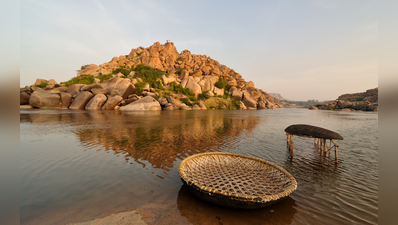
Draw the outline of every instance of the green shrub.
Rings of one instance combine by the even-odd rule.
[[[35,87],[38,87],[43,89],[49,84],[47,83],[42,83],[38,85],[35,85]]]
[[[96,81],[94,81],[94,76],[90,75],[81,75],[81,76],[73,78],[68,81],[64,82],[65,86],[68,87],[74,84],[92,84]]]
[[[356,98],[356,101],[363,101],[364,99],[364,97],[360,97]]]
[[[210,98],[211,97],[207,95],[207,92],[208,91],[204,92],[200,94],[199,94],[197,99],[200,100],[206,100]]]
[[[188,96],[188,99],[191,101],[196,102],[197,100],[195,96],[191,95],[192,96]]]
[[[192,103],[187,99],[189,98],[183,98],[182,97],[181,102],[186,104],[188,106],[192,106]]]
[[[123,74],[125,76],[126,76],[132,71],[127,69],[124,68],[124,67],[120,67],[122,68],[119,68],[115,70],[112,71],[113,74],[118,74],[119,72]]]
[[[102,75],[100,78],[99,76],[100,82],[101,83],[106,80],[113,78],[113,74],[111,73],[112,74]]]
[[[90,65],[88,64],[84,65],[82,65],[80,69],[81,70],[83,70],[88,66]]]
[[[216,87],[222,89],[224,88],[224,90],[227,90],[227,83],[221,76],[218,81],[213,85]]]
[[[328,106],[328,110],[335,110],[335,107],[333,106]]]
[[[142,93],[143,91],[143,87],[144,87],[146,83],[145,82],[141,82],[139,81],[134,85],[135,87],[135,93],[138,95]]]
[[[164,88],[161,81],[159,80],[158,80],[153,84],[151,86],[156,89],[164,90]]]
[[[159,86],[160,85],[156,84],[158,79],[160,79],[160,81],[163,74],[167,76],[165,77],[168,77],[168,74],[161,71],[157,69],[150,67],[146,66],[143,64],[139,64],[132,70],[136,72],[135,74],[135,78],[136,77],[143,79],[144,82],[149,84],[150,86],[154,88],[159,87]]]
[[[194,95],[190,90],[189,88],[183,88],[181,84],[173,83],[172,82],[169,86],[169,90],[173,91],[174,93],[186,95],[187,97],[191,96],[195,96]]]

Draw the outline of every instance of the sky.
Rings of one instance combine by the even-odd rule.
[[[115,0],[111,1],[91,0],[68,1],[32,0],[20,0],[20,86],[31,85],[37,78],[54,79],[58,82],[66,81],[76,76],[76,72],[82,65],[94,63],[98,65],[110,61],[114,56],[127,55],[132,49],[140,46],[148,47],[156,42],[165,43],[167,39],[173,41],[179,53],[187,48],[193,54],[202,54],[207,55],[241,74],[246,81],[253,81],[256,87],[270,93],[279,93],[286,99],[300,101],[315,99],[320,101],[337,99],[341,94],[363,92],[378,86],[378,2],[374,0],[336,0],[224,1],[191,1]]]

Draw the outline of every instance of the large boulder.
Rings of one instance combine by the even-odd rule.
[[[173,104],[177,104],[175,102],[175,100],[173,96],[169,96],[167,99],[168,102]]]
[[[223,96],[224,95],[224,91],[223,87],[222,89],[215,87],[214,87],[213,91],[215,95],[219,95]]]
[[[181,80],[181,84],[183,88],[186,88],[186,86],[190,77],[187,77]]]
[[[358,102],[351,107],[356,110],[367,111],[367,107],[371,105],[371,103],[367,101],[363,101],[365,102]]]
[[[164,107],[168,102],[166,98],[159,98],[158,101],[160,105]]]
[[[253,87],[248,87],[244,90],[249,93],[252,98],[256,101],[259,99],[262,94],[261,91]]]
[[[157,100],[150,96],[146,96],[125,106],[120,107],[120,109],[118,110],[125,111],[149,111],[162,110],[162,108]]]
[[[103,95],[107,94],[107,90],[101,87],[102,88],[93,88],[90,90],[94,95],[101,94],[105,94]]]
[[[166,43],[160,52],[160,55],[164,57],[165,58],[172,58],[173,63],[180,55],[175,47],[173,42],[169,42],[167,43]]]
[[[216,76],[217,76],[221,75],[221,71],[220,71],[219,67],[215,67],[212,71],[211,75]]]
[[[101,68],[97,65],[95,64],[91,64],[87,66],[84,69],[79,71],[77,75],[77,76],[84,75],[88,75],[94,72],[95,72]]]
[[[83,87],[87,85],[84,84],[74,84],[72,85],[68,88],[67,93],[69,93],[72,97],[76,95],[76,94],[80,92]]]
[[[251,96],[248,92],[244,91],[243,94],[243,101],[248,108],[257,108],[257,103]]]
[[[249,87],[253,87],[254,89],[255,86],[253,82],[251,81],[249,81],[247,85]]]
[[[189,88],[190,90],[195,96],[196,98],[199,94],[203,93],[202,92],[201,88],[199,84],[195,82],[194,78],[190,76],[187,81],[186,88]]]
[[[101,84],[96,83],[94,84],[88,85],[81,88],[81,91],[90,91],[95,88],[103,88]]]
[[[119,103],[124,99],[120,96],[117,95],[109,98],[108,99],[102,107],[101,109],[104,110],[114,110],[117,105],[119,105]]]
[[[163,67],[163,66],[159,58],[155,56],[152,57],[152,55],[149,59],[148,66],[158,69],[162,69]]]
[[[128,96],[135,93],[135,90],[131,82],[128,78],[122,78],[117,77],[110,79],[107,85],[106,89],[110,96],[120,95],[123,99],[127,99]]]
[[[235,88],[236,89],[232,92],[232,96],[236,99],[235,100],[241,101],[243,96],[243,93],[239,90]]]
[[[163,108],[163,110],[174,110],[173,104],[171,103],[166,103]]]
[[[202,70],[199,69],[190,74],[190,76],[195,77],[203,76],[201,75],[203,74]]]
[[[40,108],[61,108],[61,99],[59,95],[58,94],[50,93],[47,92],[43,90],[44,91],[36,91],[30,96],[29,101],[29,105],[32,105],[33,107]]]
[[[101,109],[101,108],[104,104],[106,102],[107,98],[104,94],[97,94],[89,101],[85,107],[86,110],[97,110]]]
[[[378,112],[378,104],[371,104],[373,105],[367,106],[367,111],[371,111]]]
[[[60,96],[61,100],[61,108],[68,108],[70,105],[72,101],[72,96],[68,93],[62,92],[58,92],[60,93],[56,93]]]
[[[241,100],[237,106],[237,109],[240,110],[246,110],[247,108],[243,102]]]
[[[185,70],[182,70],[179,76],[179,79],[182,80],[185,78],[186,78],[190,75],[189,74],[188,70],[184,69]]]
[[[50,84],[49,83],[49,81],[44,79],[37,78],[35,83],[32,85],[40,85],[44,83]]]
[[[84,109],[86,105],[94,95],[90,92],[85,91],[78,93],[69,107],[69,109]]]
[[[202,90],[202,92],[209,91],[213,91],[214,87],[214,83],[212,81],[214,80],[210,79],[214,76],[205,76],[198,84],[201,86]]]
[[[192,110],[201,110],[200,106],[197,104],[196,104],[192,106]]]
[[[166,85],[170,83],[172,83],[176,81],[175,77],[171,75],[168,76],[170,77],[166,77],[165,75],[162,75],[162,79],[165,86]]]
[[[192,110],[192,108],[188,106],[184,103],[182,103],[181,105],[180,103],[179,109],[182,110]]]
[[[53,89],[47,92],[51,93],[56,93],[67,92],[68,88],[64,87],[57,87]]]
[[[20,105],[25,105],[29,104],[29,100],[30,96],[27,92],[20,92]]]
[[[201,100],[198,104],[198,105],[202,110],[206,110],[207,108]]]
[[[161,110],[161,106],[157,100],[150,96],[147,96],[133,102],[128,105],[120,107],[120,109],[118,110],[125,111],[152,111]]]
[[[259,101],[258,104],[258,109],[266,109],[266,103],[263,101]]]

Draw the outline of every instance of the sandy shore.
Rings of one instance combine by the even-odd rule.
[[[141,215],[138,211],[134,210],[135,211],[123,212],[119,213],[110,215],[105,217],[96,219],[89,221],[78,223],[72,223],[68,225],[146,225],[147,223],[143,220]]]

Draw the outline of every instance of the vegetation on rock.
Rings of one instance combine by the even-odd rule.
[[[68,81],[62,83],[65,84],[66,87],[68,87],[74,84],[85,84],[87,85],[95,83],[94,76],[90,75],[82,75],[78,77],[74,77]]]
[[[49,83],[42,83],[34,86],[37,87],[44,89],[48,84]]]

